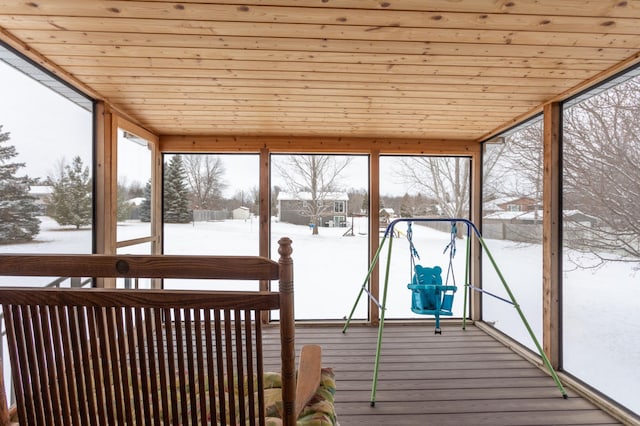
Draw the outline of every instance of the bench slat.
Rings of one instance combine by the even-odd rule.
[[[111,307],[115,306],[161,308],[169,308],[178,307],[188,309],[202,308],[237,309],[249,309],[270,310],[279,308],[280,301],[277,293],[257,292],[252,291],[240,292],[221,291],[217,292],[194,290],[145,290],[123,289],[118,290],[97,288],[88,290],[80,288],[70,289],[38,288],[36,293],[33,288],[13,287],[11,288],[0,288],[0,299],[3,303],[25,305],[40,305],[49,306],[53,305]]]
[[[81,255],[25,254],[3,254],[0,264],[0,275],[80,277],[118,277],[141,278],[177,278],[200,279],[257,280],[278,280],[279,272],[278,263],[266,258],[255,256],[200,256],[166,255],[161,256],[145,255]]]

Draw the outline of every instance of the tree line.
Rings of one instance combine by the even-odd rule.
[[[193,220],[192,210],[219,210],[238,207],[242,205],[256,206],[258,201],[258,192],[257,188],[245,196],[242,192],[235,194],[232,199],[224,199],[223,192],[227,185],[224,180],[225,168],[222,160],[219,156],[211,155],[174,155],[164,164],[163,207],[163,219],[165,223],[187,223]],[[147,222],[151,220],[151,185],[148,181],[144,190],[143,199],[139,212],[140,220]]]

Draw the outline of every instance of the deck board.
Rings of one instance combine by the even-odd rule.
[[[449,425],[609,425],[621,423],[568,388],[568,400],[563,399],[550,376],[478,328],[469,325],[465,332],[456,325],[443,325],[443,335],[434,335],[432,326],[423,324],[409,325],[389,324],[385,326],[375,407],[370,407],[371,391],[377,334],[376,327],[351,326],[344,335],[339,327],[330,325],[322,326],[298,324],[296,331],[297,350],[304,344],[321,344],[323,352],[323,365],[335,369],[337,384],[336,409],[341,426],[362,425],[422,425],[426,424]],[[268,369],[278,368],[277,329],[268,328],[265,332],[265,364]]]

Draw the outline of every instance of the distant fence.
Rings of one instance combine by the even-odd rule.
[[[484,223],[482,226],[482,236],[486,239],[492,239],[505,240],[519,242],[542,242],[542,224],[516,224],[504,222],[500,223]]]
[[[483,238],[488,239],[502,240],[526,243],[541,243],[543,236],[542,223],[514,223],[506,221],[496,221],[492,222],[483,222],[481,230]],[[563,229],[565,243],[572,247],[579,249],[589,245],[588,242],[594,238],[592,229],[588,226],[577,226],[567,222]],[[451,226],[450,222],[417,222],[416,225],[425,226],[440,231],[449,233],[451,230]],[[466,228],[463,224],[460,230],[462,234],[466,234]],[[640,238],[636,242],[640,247]]]
[[[505,240],[517,242],[538,242],[542,241],[542,224],[516,224],[507,222],[485,223],[482,224],[482,236],[486,239],[492,239]],[[443,221],[445,222],[417,222],[416,225],[426,226],[432,229],[447,233],[451,232],[451,222]],[[459,232],[466,236],[466,226],[463,224],[459,226]]]
[[[194,222],[215,221],[220,221],[230,219],[232,218],[232,212],[227,210],[193,210],[193,218]]]

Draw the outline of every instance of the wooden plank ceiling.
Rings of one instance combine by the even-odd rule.
[[[365,137],[400,137],[430,139],[478,140],[534,112],[545,102],[562,97],[624,64],[636,63],[640,54],[640,0],[275,0],[177,1],[44,0],[22,1],[0,0],[0,37],[42,56],[45,62],[85,84],[94,96],[101,97],[158,135],[258,135]]]

